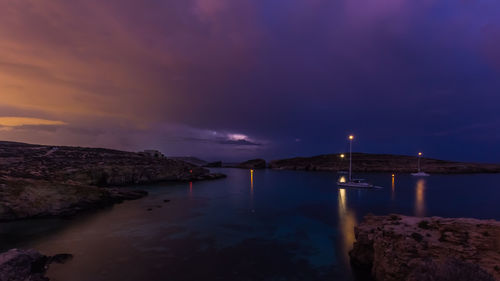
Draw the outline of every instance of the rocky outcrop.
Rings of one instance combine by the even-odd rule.
[[[204,165],[204,167],[211,168],[219,168],[223,167],[223,165],[222,161],[214,161],[216,162],[211,162]]]
[[[137,199],[147,195],[147,192],[138,190],[131,190],[124,188],[104,188],[79,184],[65,183],[37,180],[10,178],[0,178],[0,221],[53,216],[68,216],[73,215],[80,211],[99,208],[129,200]]]
[[[45,273],[51,263],[63,263],[72,258],[71,254],[62,254],[51,257],[45,256],[34,250],[23,250],[13,249],[0,255],[0,281],[48,281],[49,279],[45,277]]]
[[[193,165],[201,167],[206,165],[208,162],[204,160],[194,157],[170,157],[170,159],[179,160]]]
[[[252,159],[238,164],[236,167],[238,168],[247,169],[265,169],[266,167],[266,161],[263,159]]]
[[[363,222],[355,229],[356,241],[350,255],[353,267],[359,270],[369,270],[376,280],[393,281],[405,280],[412,281],[459,281],[463,280],[488,281],[500,280],[500,222],[489,220],[466,219],[462,218],[452,219],[435,217],[429,218],[419,218],[396,215],[388,216],[367,216]]]
[[[179,160],[151,157],[142,153],[137,153],[97,148],[65,147],[43,146],[9,142],[0,142],[0,220],[10,220],[37,217],[69,215],[80,211],[109,205],[126,200],[140,198],[147,193],[118,188],[109,189],[113,187],[151,183],[163,181],[190,181],[219,178],[225,176],[220,174],[210,174],[208,170]]]
[[[375,172],[398,173],[412,173],[417,172],[417,158],[414,156],[379,154],[353,153],[352,161],[353,163],[353,171],[358,172]],[[288,170],[330,171],[344,171],[349,169],[349,159],[340,157],[340,154],[330,154],[311,157],[301,157],[271,161],[269,167],[273,169]],[[462,173],[500,173],[500,164],[465,163],[461,162],[446,161],[428,158],[421,158],[421,164],[422,170],[429,173],[451,173],[455,174]]]

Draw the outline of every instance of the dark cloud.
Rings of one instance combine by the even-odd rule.
[[[345,135],[352,132],[359,136],[354,149],[362,151],[411,154],[423,149],[429,156],[460,160],[499,161],[498,132],[500,75],[499,50],[500,1],[406,0],[240,0],[173,0],[117,1],[78,0],[72,1],[54,0],[49,2],[31,1],[0,1],[0,116],[32,117],[65,121],[68,125],[61,128],[0,131],[1,139],[72,145],[105,146],[130,150],[157,148],[169,154],[238,159],[261,157],[270,158],[343,151],[346,147]]]
[[[221,140],[217,142],[221,144],[231,145],[246,146],[261,146],[262,144],[257,143],[246,140]]]

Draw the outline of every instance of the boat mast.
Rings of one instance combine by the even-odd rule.
[[[353,181],[352,180],[352,175],[351,177],[352,173],[352,142],[354,138],[354,136],[353,135],[349,135],[350,146],[350,150],[349,167],[349,182]]]

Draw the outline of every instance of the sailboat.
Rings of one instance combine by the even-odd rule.
[[[374,186],[373,184],[365,182],[364,181],[363,179],[352,179],[352,142],[354,138],[354,136],[353,135],[349,135],[350,146],[349,167],[349,176],[348,181],[342,180],[337,182],[337,186],[340,187],[362,188],[373,188]]]
[[[417,173],[413,173],[410,175],[414,176],[423,177],[430,176],[430,175],[426,173],[421,171],[420,163],[420,159],[422,155],[422,152],[419,152],[418,155],[418,171]]]

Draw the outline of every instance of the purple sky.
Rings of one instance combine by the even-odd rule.
[[[168,155],[190,155],[212,160],[236,161],[255,157],[274,158],[342,152],[347,148],[347,133],[357,135],[354,150],[381,153],[414,154],[422,150],[425,156],[456,160],[500,162],[500,2],[496,0],[172,0],[50,0],[0,0],[0,139],[37,143],[64,145],[99,146],[128,150],[159,149]]]

